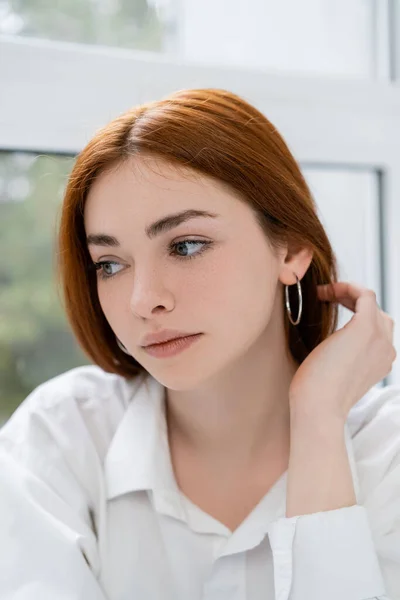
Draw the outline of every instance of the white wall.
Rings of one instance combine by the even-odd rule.
[[[181,54],[184,58],[210,64],[221,64],[253,68],[262,67],[290,72],[319,73],[325,76],[335,74],[362,77],[371,77],[374,68],[373,53],[373,0],[367,0],[278,0],[183,0],[181,4]]]

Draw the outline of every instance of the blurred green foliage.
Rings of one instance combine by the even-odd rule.
[[[11,33],[53,40],[130,48],[142,50],[162,51],[164,37],[172,24],[167,17],[168,2],[164,7],[163,18],[156,6],[146,0],[57,0],[53,2],[46,0],[5,0],[2,7],[0,23],[0,33]]]
[[[35,386],[53,376],[75,366],[87,363],[87,359],[78,347],[71,333],[62,308],[61,296],[57,286],[55,244],[62,197],[68,175],[73,165],[74,158],[3,152],[0,156],[0,179],[2,186],[0,197],[0,306],[0,422],[4,421]]]

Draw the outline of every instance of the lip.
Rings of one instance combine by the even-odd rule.
[[[157,344],[161,344],[172,340],[189,337],[189,336],[198,335],[197,333],[193,333],[180,331],[171,329],[165,329],[159,332],[147,334],[142,341],[142,347],[147,347],[151,345]]]
[[[201,332],[200,334],[196,334],[174,339],[168,342],[145,346],[144,350],[150,355],[157,358],[165,358],[173,356],[182,352],[196,342],[203,335]]]

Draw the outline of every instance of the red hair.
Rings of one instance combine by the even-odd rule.
[[[219,89],[189,89],[178,91],[163,99],[134,107],[118,117],[101,129],[78,155],[67,184],[62,208],[58,242],[58,268],[66,314],[75,336],[86,355],[104,370],[131,377],[143,371],[143,367],[119,348],[115,335],[103,313],[98,299],[96,274],[90,267],[92,262],[87,248],[83,211],[88,192],[94,180],[102,173],[135,155],[145,155],[163,159],[177,166],[183,166],[224,183],[252,208],[273,249],[286,242],[299,249],[306,247],[313,251],[312,263],[302,279],[303,309],[301,322],[295,327],[285,317],[285,329],[288,346],[293,357],[299,364],[322,341],[336,329],[338,316],[337,304],[320,302],[317,298],[317,285],[338,281],[336,259],[325,231],[319,219],[311,193],[298,165],[282,137],[268,119],[254,107],[235,94]],[[289,290],[294,317],[297,313],[297,289],[294,285]]]

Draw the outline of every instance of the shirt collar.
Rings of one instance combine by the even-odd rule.
[[[172,467],[169,448],[165,406],[165,387],[146,372],[133,381],[133,396],[112,440],[104,461],[104,471],[107,500],[129,492],[144,490],[160,491],[173,496],[180,495]]]

